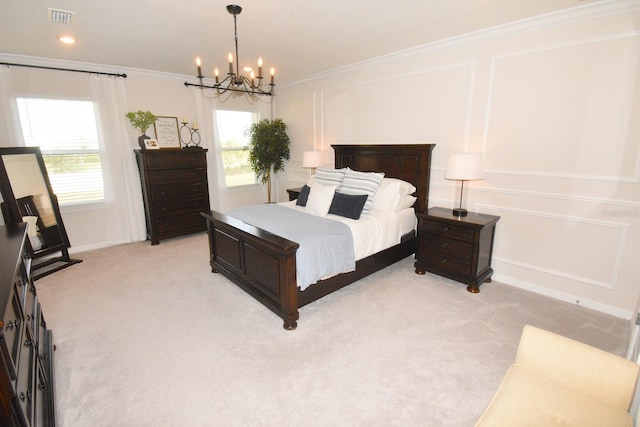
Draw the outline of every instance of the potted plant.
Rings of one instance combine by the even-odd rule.
[[[267,185],[268,199],[268,203],[271,203],[271,172],[276,173],[284,170],[284,160],[290,160],[290,140],[286,132],[287,128],[286,124],[280,119],[270,120],[266,118],[260,121],[252,124],[247,133],[250,138],[249,149],[250,147],[249,161],[253,170],[262,183]]]
[[[154,114],[149,111],[143,111],[139,110],[135,112],[130,112],[126,114],[126,116],[134,127],[140,130],[142,134],[138,139],[140,147],[143,149],[145,148],[144,140],[149,138],[145,133],[148,128],[158,119]]]

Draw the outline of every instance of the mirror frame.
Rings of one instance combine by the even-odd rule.
[[[2,197],[2,213],[6,225],[22,223],[22,216],[5,165],[5,156],[16,155],[34,155],[36,159],[51,202],[53,212],[55,217],[61,240],[59,244],[34,251],[29,238],[26,239],[26,245],[32,260],[31,268],[34,280],[83,261],[70,258],[68,250],[71,245],[61,215],[57,199],[52,189],[41,151],[39,147],[0,147],[0,193]]]

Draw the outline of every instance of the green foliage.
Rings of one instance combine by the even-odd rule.
[[[286,132],[287,126],[281,119],[270,120],[266,118],[258,122],[253,123],[246,133],[250,138],[249,149],[250,147],[249,162],[253,170],[256,174],[258,178],[263,184],[267,183],[268,195],[268,201],[271,202],[271,172],[277,173],[284,170],[284,161],[290,159],[290,140]]]
[[[130,112],[126,114],[126,116],[134,127],[140,129],[143,134],[144,134],[151,124],[155,123],[157,117],[149,111],[143,111],[139,110],[135,112]]]

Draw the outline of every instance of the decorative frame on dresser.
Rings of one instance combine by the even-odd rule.
[[[0,226],[0,311],[0,400],[0,425],[5,426],[55,426],[54,365],[53,354],[54,348],[52,331],[48,329],[37,296],[31,273],[31,258],[26,249],[27,227],[25,223]]]
[[[207,149],[178,149],[140,150],[134,150],[140,174],[145,211],[147,230],[147,236],[152,245],[157,245],[161,239],[183,235],[207,230],[206,222],[200,213],[210,211],[210,203],[207,176],[207,164],[206,157]]]

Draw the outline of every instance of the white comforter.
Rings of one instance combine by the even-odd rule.
[[[403,235],[415,229],[417,224],[417,219],[413,208],[408,208],[395,213],[385,213],[373,210],[366,214],[362,214],[359,220],[355,220],[330,214],[325,217],[331,219],[344,223],[349,226],[352,232],[354,244],[355,259],[358,260],[390,247],[394,246],[399,243]],[[305,207],[297,206],[295,201],[280,203],[290,208],[305,211]]]

